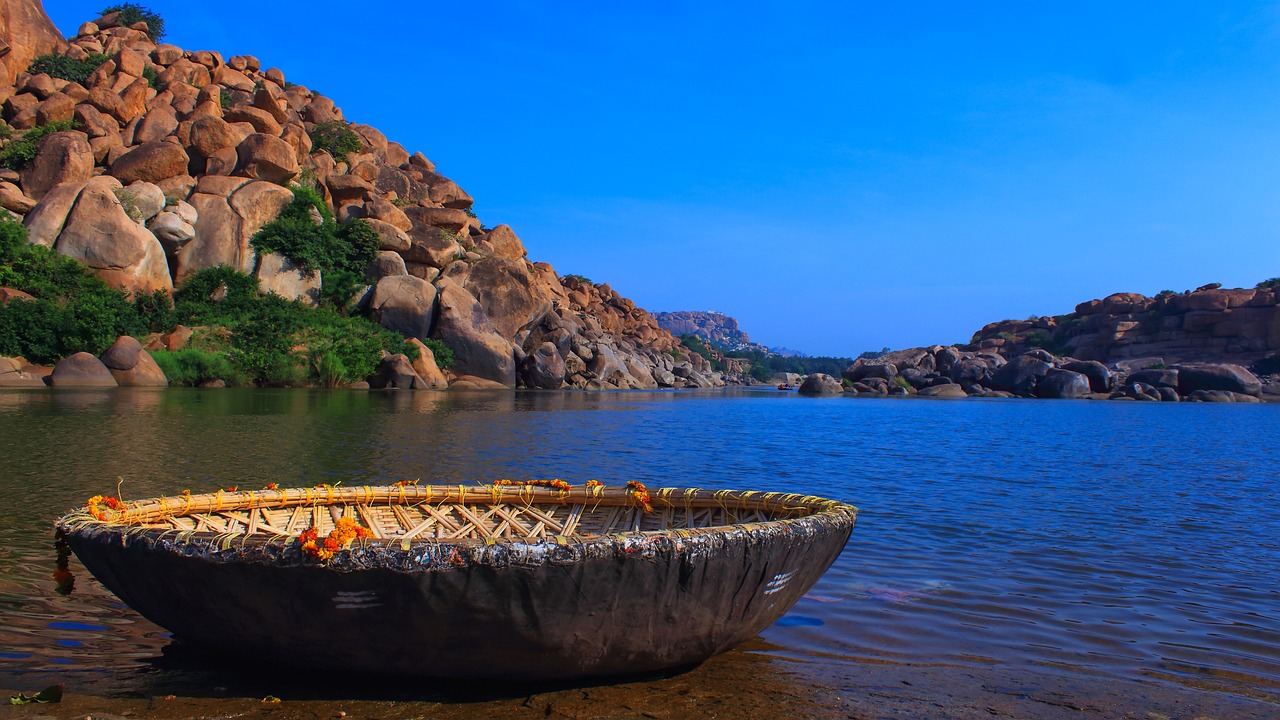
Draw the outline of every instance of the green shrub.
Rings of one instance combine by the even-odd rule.
[[[381,360],[383,351],[416,357],[416,349],[399,336],[362,317],[347,317],[330,308],[313,309],[273,294],[259,296],[257,279],[224,266],[200,271],[186,280],[177,292],[174,307],[174,321],[190,326],[216,325],[228,328],[228,340],[221,346],[214,346],[248,381],[261,385],[298,385],[313,379],[325,384],[343,384],[364,379],[373,374]]]
[[[591,280],[585,276],[578,274],[567,274],[562,276],[562,279],[566,279],[578,281],[576,282],[589,285],[593,284]]]
[[[233,104],[233,99],[229,90],[224,89],[220,93],[219,101],[220,105],[223,110],[230,109]]]
[[[146,324],[124,292],[107,286],[76,261],[43,246],[28,244],[26,229],[6,212],[0,219],[0,285],[25,292],[35,297],[33,301],[14,300],[0,307],[0,355],[22,355],[35,362],[49,363],[80,351],[101,354],[118,336],[145,332]]]
[[[1256,285],[1256,289],[1271,289],[1280,288],[1280,277],[1275,277],[1260,282]]]
[[[140,21],[145,22],[148,28],[147,33],[151,40],[158,43],[165,33],[165,24],[163,18],[148,8],[132,3],[124,3],[107,7],[100,11],[101,17],[114,12],[119,12],[117,19],[119,24],[126,27]]]
[[[453,367],[455,361],[455,357],[452,351],[443,341],[435,339],[429,339],[421,341],[433,354],[437,367],[443,370]],[[416,359],[416,354],[411,356],[411,359]]]
[[[9,139],[0,150],[0,166],[16,170],[21,170],[35,158],[39,143],[44,137],[54,133],[78,128],[79,124],[74,120],[49,123],[28,130],[15,137]]]
[[[153,66],[148,66],[143,69],[142,76],[147,82],[150,88],[159,90],[159,74]]]
[[[245,384],[246,380],[242,372],[232,365],[225,355],[208,352],[192,348],[186,348],[178,351],[156,350],[150,352],[152,357],[168,379],[171,386],[197,386],[207,381],[220,380],[230,386]]]
[[[109,55],[99,54],[91,54],[83,60],[78,60],[62,55],[52,53],[36,57],[29,65],[27,71],[32,74],[46,74],[55,78],[63,79],[83,85],[87,83],[89,76],[100,66],[109,59]]]
[[[312,153],[327,152],[338,162],[347,162],[348,154],[359,151],[363,147],[360,136],[349,128],[346,122],[338,120],[332,120],[316,124],[309,134],[312,141]]]
[[[345,312],[348,300],[361,281],[365,268],[375,257],[381,242],[377,232],[367,223],[357,219],[343,226],[336,223],[318,190],[305,186],[293,188],[294,199],[276,219],[264,225],[250,240],[257,253],[278,253],[292,260],[306,275],[313,276],[316,271],[322,272],[322,294],[327,305]],[[322,220],[318,225],[314,219],[317,212]]]

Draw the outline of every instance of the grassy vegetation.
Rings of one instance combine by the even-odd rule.
[[[1280,277],[1275,277],[1260,282],[1256,285],[1256,289],[1271,289],[1280,288]]]
[[[162,17],[148,8],[132,3],[125,3],[109,6],[100,11],[100,17],[115,12],[119,13],[117,19],[120,25],[128,27],[140,21],[147,23],[147,33],[151,40],[158,43],[165,34],[165,23]]]
[[[338,162],[347,162],[348,154],[359,151],[363,146],[359,135],[350,129],[347,123],[337,120],[317,123],[309,134],[312,142],[312,153],[327,152]]]
[[[365,379],[376,370],[384,351],[416,357],[417,348],[363,317],[349,317],[331,308],[314,309],[273,295],[260,295],[257,279],[224,266],[204,270],[188,278],[172,297],[162,292],[130,299],[124,292],[109,287],[75,261],[48,248],[27,243],[27,231],[13,216],[0,217],[0,285],[30,293],[35,300],[13,300],[0,308],[0,356],[21,356],[46,365],[79,351],[101,354],[120,334],[143,338],[150,332],[164,332],[179,324],[201,329],[188,349],[156,358],[173,382],[191,384],[218,378],[228,383],[282,386],[305,384],[341,384]],[[428,341],[442,367],[453,358],[448,349],[436,341]]]
[[[583,284],[593,284],[591,280],[585,276],[578,274],[567,274],[562,276],[563,279],[571,279]]]
[[[43,73],[55,78],[63,79],[85,85],[90,75],[100,66],[110,58],[104,54],[91,54],[83,60],[77,60],[55,53],[37,56],[28,67],[26,71],[33,75]]]
[[[21,170],[35,158],[40,141],[46,136],[63,131],[76,129],[80,126],[75,120],[49,123],[32,128],[8,139],[0,150],[0,167]]]

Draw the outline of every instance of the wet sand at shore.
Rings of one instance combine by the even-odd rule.
[[[31,718],[176,720],[182,718],[262,718],[272,720],[381,720],[493,718],[497,720],[619,718],[674,720],[686,718],[745,719],[749,718],[864,719],[899,717],[956,719],[1023,718],[1054,720],[1085,717],[1154,720],[1259,720],[1280,717],[1280,698],[1260,692],[1255,698],[1168,683],[1075,676],[1062,673],[986,668],[786,660],[752,649],[750,645],[680,674],[610,683],[535,686],[506,681],[475,684],[432,681],[343,680],[343,672],[312,674],[309,678],[270,668],[246,673],[212,669],[162,674],[140,689],[122,691],[69,682],[62,703],[2,707],[0,718]],[[3,677],[7,697],[17,691],[34,692],[57,679],[50,674]],[[267,696],[280,697],[279,703],[263,702]]]

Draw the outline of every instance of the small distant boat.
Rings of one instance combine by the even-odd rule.
[[[783,382],[785,383],[780,383],[777,387],[778,390],[783,391],[788,391],[796,389],[792,384]]]
[[[857,509],[842,502],[792,494],[667,488],[650,492],[641,485],[572,487],[558,480],[459,486],[332,487],[230,491],[123,502],[99,497],[57,521],[56,530],[90,572],[125,603],[181,640],[255,660],[334,670],[440,677],[544,680],[632,674],[689,666],[736,646],[775,622],[812,586],[840,554],[855,524]]]

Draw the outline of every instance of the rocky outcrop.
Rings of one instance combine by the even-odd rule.
[[[367,222],[377,235],[381,253],[368,267],[359,307],[382,325],[409,338],[442,340],[456,356],[455,372],[507,386],[597,388],[713,387],[725,382],[702,357],[687,351],[654,317],[606,285],[558,275],[549,264],[532,262],[520,238],[506,225],[488,228],[471,211],[472,197],[419,153],[411,153],[369,125],[350,124],[330,99],[286,80],[282,72],[255,59],[157,44],[138,28],[121,27],[108,18],[86,24],[62,47],[69,57],[109,56],[84,84],[24,72],[27,56],[8,91],[6,118],[15,129],[54,119],[75,119],[79,130],[46,137],[30,169],[0,179],[0,204],[23,214],[31,239],[83,262],[106,281],[136,294],[170,289],[198,271],[223,264],[258,277],[261,290],[315,305],[323,278],[278,255],[257,256],[250,238],[293,200],[290,182],[313,182],[340,222]],[[407,365],[391,356],[370,383],[375,386],[439,387],[446,381],[429,352]],[[353,131],[360,145],[340,159],[316,148],[310,134],[325,121]],[[53,50],[57,42],[43,42],[41,52]]]
[[[63,50],[66,46],[66,42],[45,12],[40,0],[0,0],[0,42],[4,43],[0,51],[0,87],[12,85],[17,75],[26,69],[33,59],[40,55]]]
[[[1185,293],[1163,292],[1152,298],[1136,293],[1118,293],[1079,304],[1071,314],[1020,321],[1009,320],[988,324],[974,335],[969,349],[1014,356],[1036,346],[1084,360],[1112,363],[1134,359],[1159,360],[1169,364],[1189,362],[1251,364],[1280,349],[1280,288],[1224,289],[1213,283]]]
[[[658,312],[653,315],[661,328],[676,336],[691,334],[718,348],[731,351],[752,350],[769,353],[769,349],[751,341],[748,335],[740,329],[736,319],[715,311],[680,311],[676,312]]]
[[[1099,362],[1057,357],[1040,348],[1008,359],[994,353],[977,353],[957,347],[934,346],[892,352],[873,359],[858,359],[842,373],[847,385],[845,394],[875,396],[898,394],[916,394],[922,397],[1016,397],[1054,399],[1119,399],[1157,401],[1201,400],[1212,401],[1240,401],[1239,397],[1261,398],[1267,386],[1246,368],[1231,364],[1186,364],[1167,367],[1134,367],[1118,364],[1110,367]]]

